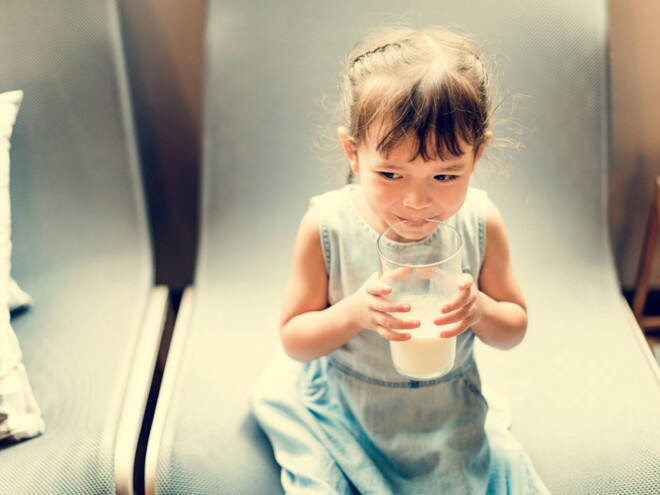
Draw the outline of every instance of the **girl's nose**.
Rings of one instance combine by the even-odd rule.
[[[431,206],[432,200],[431,196],[428,191],[424,188],[420,187],[414,187],[407,190],[404,196],[403,201],[403,206],[414,209],[418,210],[426,208]]]

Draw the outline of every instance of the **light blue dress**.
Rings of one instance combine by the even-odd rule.
[[[373,331],[363,330],[343,346],[329,355],[304,364],[294,362],[282,354],[274,359],[251,392],[251,405],[257,420],[271,441],[276,459],[282,469],[281,479],[286,493],[403,495],[448,494],[542,494],[548,493],[502,417],[487,420],[488,404],[481,392],[481,385],[473,354],[474,334],[469,330],[458,336],[455,366],[449,374],[433,381],[412,381],[398,374],[392,364],[388,342]],[[360,185],[351,185],[312,198],[319,224],[329,282],[329,303],[333,304],[356,291],[379,268],[375,245],[378,234],[361,216],[352,199],[351,190]],[[463,238],[463,270],[478,280],[485,247],[485,192],[470,188],[465,202],[460,211],[446,222],[458,230]]]

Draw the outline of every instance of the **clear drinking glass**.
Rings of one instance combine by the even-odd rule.
[[[428,220],[418,225],[402,222],[391,226],[378,236],[377,245],[380,261],[381,280],[391,285],[393,289],[389,299],[410,304],[412,311],[405,313],[393,313],[396,318],[421,321],[419,328],[404,331],[411,333],[411,339],[404,341],[389,341],[394,368],[402,375],[413,380],[430,380],[443,376],[451,370],[454,364],[456,348],[456,337],[448,338],[439,337],[443,327],[434,324],[433,320],[441,315],[441,307],[457,293],[458,278],[461,273],[461,236],[453,227],[437,221]]]

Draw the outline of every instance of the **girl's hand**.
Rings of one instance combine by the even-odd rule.
[[[458,287],[458,293],[455,298],[441,308],[442,316],[433,320],[436,325],[447,325],[440,333],[440,337],[447,338],[457,336],[479,321],[481,317],[481,310],[479,305],[478,290],[471,275],[469,274],[463,274],[459,280]]]
[[[386,298],[392,291],[391,285],[380,279],[378,273],[374,273],[351,297],[351,304],[354,314],[354,320],[358,328],[375,331],[385,339],[393,341],[402,341],[410,339],[410,333],[394,331],[398,330],[407,330],[416,328],[420,326],[419,320],[402,320],[392,315],[392,313],[404,313],[410,311],[410,305],[406,303],[399,303]]]

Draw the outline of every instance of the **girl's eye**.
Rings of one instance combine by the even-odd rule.
[[[437,181],[442,182],[449,182],[454,180],[458,177],[454,175],[437,175],[434,177]]]
[[[382,177],[389,180],[393,180],[401,178],[401,175],[397,173],[391,172],[379,172],[379,173],[381,176]]]

